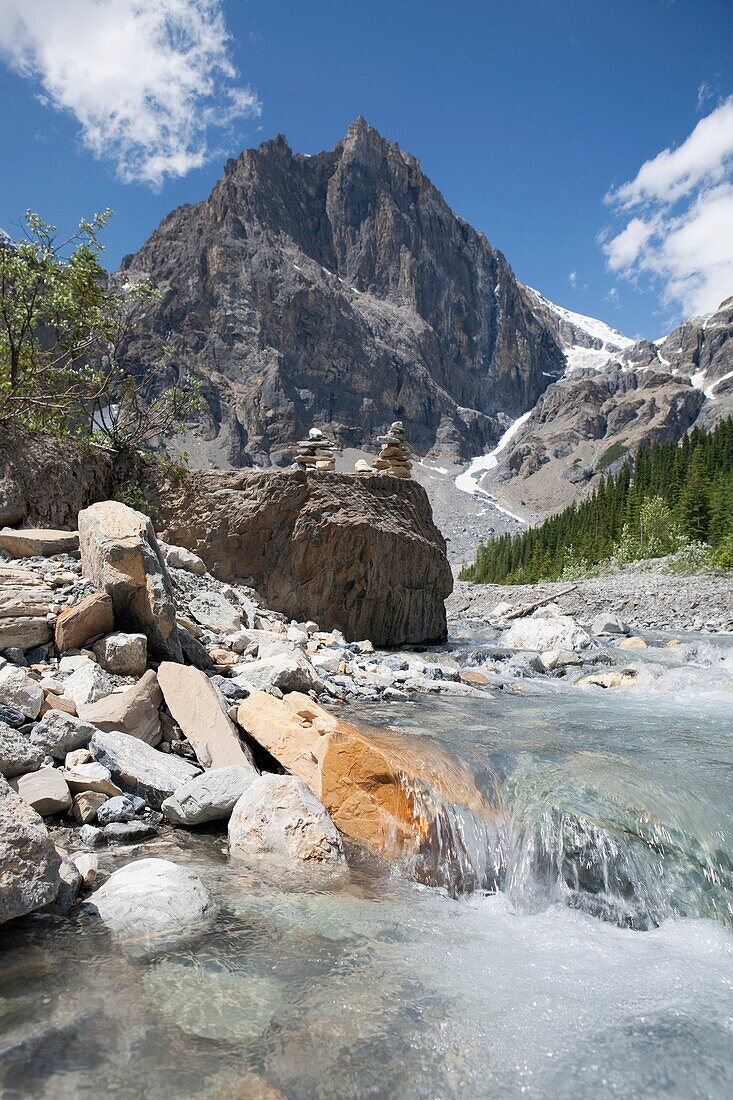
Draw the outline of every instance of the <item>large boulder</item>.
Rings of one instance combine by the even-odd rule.
[[[228,716],[228,708],[221,693],[216,686],[203,672],[193,667],[164,662],[158,668],[158,681],[169,710],[192,746],[200,763],[206,768],[223,768],[235,765],[248,765],[255,771],[251,753],[241,742],[236,727]]]
[[[454,845],[461,849],[460,835],[451,836],[451,820],[444,812],[446,804],[461,808],[488,829],[494,822],[494,812],[482,796],[469,769],[449,757],[425,739],[354,725],[332,714],[306,696],[294,692],[279,700],[266,693],[256,693],[238,706],[238,723],[283,766],[306,783],[314,795],[321,801],[341,832],[393,859],[405,853],[438,854]]]
[[[79,545],[78,532],[40,528],[17,529],[7,527],[0,530],[0,550],[4,550],[13,558],[50,557],[57,554],[66,554],[77,550]]]
[[[586,648],[591,642],[590,635],[569,616],[560,615],[548,617],[533,617],[516,620],[503,636],[502,643],[511,648],[543,652],[551,650],[576,650]]]
[[[235,765],[209,771],[186,782],[170,797],[164,801],[161,808],[167,820],[180,825],[197,825],[216,820],[227,819],[242,794],[258,778],[258,773],[249,765]]]
[[[162,859],[148,858],[130,863],[114,872],[100,889],[91,896],[85,906],[87,912],[95,913],[116,937],[144,941],[185,937],[207,921],[213,914],[212,902],[201,880],[187,868]]]
[[[55,627],[55,644],[60,653],[73,649],[81,649],[92,639],[110,633],[114,627],[114,611],[111,597],[105,592],[98,592],[86,597],[77,604],[60,612]]]
[[[0,670],[0,702],[4,706],[21,712],[26,718],[35,719],[38,715],[44,700],[44,693],[39,683],[26,673],[24,669],[10,664],[5,664]]]
[[[317,800],[303,781],[292,775],[266,774],[256,779],[241,796],[233,809],[228,828],[230,856],[247,858],[266,856],[290,864],[310,862],[326,865],[343,865],[345,860],[341,838],[325,807]]]
[[[36,725],[31,735],[31,741],[38,749],[60,761],[65,760],[67,753],[86,747],[96,731],[95,727],[89,723],[60,710],[49,709]]]
[[[226,580],[248,576],[266,605],[298,621],[315,620],[324,629],[340,628],[349,640],[369,638],[377,645],[392,645],[444,640],[446,633],[445,599],[453,584],[442,535],[434,525],[426,491],[414,481],[375,475],[324,474],[314,478],[301,471],[270,471],[199,474],[193,482],[163,488],[159,503],[166,538],[197,552],[214,575]]]
[[[269,687],[275,687],[284,693],[295,692],[306,693],[312,690],[319,692],[323,690],[323,682],[312,664],[301,654],[290,656],[275,656],[256,660],[241,667],[241,671],[235,678],[235,682],[251,691],[265,690]]]
[[[122,630],[141,631],[147,636],[152,653],[160,658],[181,662],[182,656],[177,628],[171,580],[157,542],[151,521],[147,516],[117,501],[102,501],[80,512],[78,520],[83,572],[100,588],[105,590],[112,598],[116,626]]]
[[[107,732],[112,731],[127,734],[151,745],[157,745],[161,738],[161,728],[159,708],[162,701],[162,695],[155,672],[149,669],[137,683],[119,693],[110,694],[98,701],[81,705],[79,709],[79,717],[101,730]]]
[[[4,779],[0,777],[0,923],[26,914],[53,902],[60,887],[59,871],[61,860],[41,818],[24,800],[15,793]]]
[[[71,806],[72,801],[70,791],[61,771],[52,767],[44,766],[35,771],[11,780],[11,787],[41,816],[48,816],[67,811]]]
[[[15,647],[25,650],[47,643],[51,637],[51,631],[47,616],[54,597],[51,589],[39,576],[28,569],[0,562],[0,650]]]
[[[102,638],[94,644],[93,651],[100,665],[107,671],[116,675],[140,677],[145,672],[147,660],[147,639],[145,634],[116,631]]]
[[[176,756],[161,753],[137,738],[118,732],[98,732],[92,737],[89,747],[93,757],[109,771],[116,785],[128,793],[140,796],[153,808],[159,809],[162,803],[188,780],[199,774],[199,768]]]

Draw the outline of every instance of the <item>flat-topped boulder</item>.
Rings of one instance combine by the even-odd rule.
[[[79,539],[78,532],[45,528],[36,528],[18,529],[6,527],[0,529],[0,550],[6,551],[11,558],[50,557],[57,554],[64,554],[76,551],[79,547]]]
[[[58,892],[60,884],[59,871],[61,860],[39,814],[21,797],[13,791],[5,779],[0,778],[0,923],[24,915],[52,902]]]
[[[369,638],[378,646],[441,641],[447,636],[444,602],[453,585],[443,537],[433,523],[431,508],[424,488],[411,480],[365,474],[353,475],[324,472],[316,476],[300,470],[271,470],[200,474],[176,486],[165,486],[157,503],[166,540],[188,547],[204,560],[210,572],[224,581],[247,576],[267,606],[297,621],[315,620],[323,629],[339,628],[350,641]]]
[[[0,562],[0,650],[17,647],[24,650],[47,643],[52,635],[48,619],[49,609],[54,597],[51,588],[35,573],[24,567]]]
[[[175,756],[163,754],[139,739],[123,733],[100,731],[93,736],[89,747],[93,758],[107,769],[116,785],[125,792],[142,797],[152,808],[159,809],[163,801],[190,779],[199,774],[200,769],[187,761]]]

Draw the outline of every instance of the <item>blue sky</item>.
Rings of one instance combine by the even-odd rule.
[[[28,206],[62,227],[108,205],[117,213],[106,234],[108,267],[138,247],[171,207],[207,196],[228,154],[282,132],[297,152],[332,148],[358,114],[415,155],[453,208],[502,249],[518,276],[567,308],[600,317],[629,335],[658,336],[679,318],[733,292],[733,21],[732,0],[528,0],[471,2],[310,0],[0,0],[0,94],[5,107],[2,133],[4,170],[0,178],[0,224],[12,234]]]

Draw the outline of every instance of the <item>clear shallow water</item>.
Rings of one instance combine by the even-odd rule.
[[[499,891],[454,897],[353,850],[349,875],[327,880],[287,879],[263,865],[230,867],[222,853],[222,834],[185,835],[141,846],[138,853],[187,861],[204,879],[219,907],[215,926],[201,938],[145,958],[131,958],[103,933],[70,922],[34,919],[0,929],[0,1084],[3,1096],[68,1097],[106,1092],[124,1097],[243,1096],[344,1097],[445,1098],[729,1097],[733,1092],[733,936],[730,930],[730,862],[733,845],[733,692],[709,690],[710,668],[670,651],[645,651],[652,682],[673,674],[676,689],[602,692],[522,680],[487,701],[422,699],[411,705],[362,708],[362,717],[426,735],[469,763],[500,817],[488,862],[478,848],[487,839],[464,820],[465,857],[497,880]]]

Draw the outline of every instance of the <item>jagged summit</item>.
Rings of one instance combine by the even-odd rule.
[[[153,389],[162,382],[145,366],[155,359],[155,348],[170,334],[201,380],[208,413],[188,443],[201,459],[219,464],[287,461],[287,447],[314,423],[327,425],[339,443],[355,446],[373,443],[391,421],[400,418],[419,452],[437,446],[465,455],[477,453],[500,436],[504,417],[519,415],[565,368],[565,359],[551,326],[539,316],[502,254],[452,211],[414,158],[359,117],[333,149],[311,155],[293,153],[284,137],[276,137],[228,162],[222,178],[206,201],[171,212],[136,256],[125,258],[125,270],[147,274],[163,293],[150,312],[145,330],[127,347],[127,363]]]

